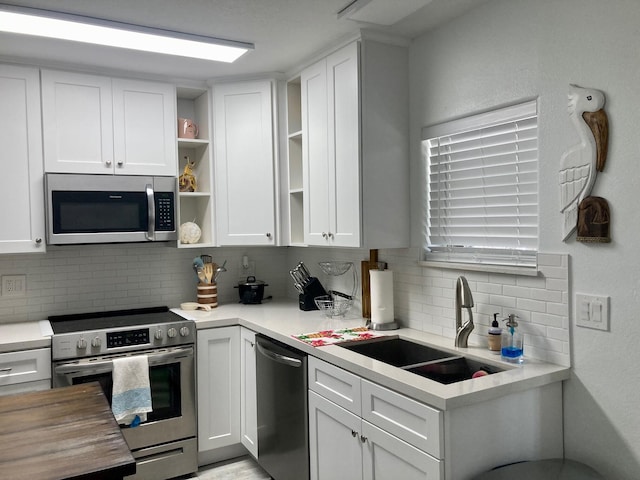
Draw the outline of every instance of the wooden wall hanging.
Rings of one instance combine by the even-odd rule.
[[[595,184],[597,173],[603,171],[606,162],[609,136],[608,119],[604,110],[605,94],[599,90],[570,85],[569,102],[569,115],[580,137],[580,142],[569,149],[562,155],[559,179],[561,195],[561,212],[564,216],[563,231],[563,241],[565,241],[578,229],[577,241],[604,243],[610,241],[609,234],[610,217],[608,203],[602,198],[589,196]]]

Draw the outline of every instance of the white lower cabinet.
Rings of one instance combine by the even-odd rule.
[[[258,429],[257,418],[256,364],[255,341],[256,333],[245,328],[241,327],[240,337],[241,345],[240,372],[241,391],[240,402],[240,420],[241,442],[244,446],[256,459],[258,455],[257,430]]]
[[[309,419],[311,480],[372,479],[470,480],[494,467],[525,460],[563,457],[562,402],[562,382],[558,381],[541,386],[511,392],[490,400],[462,404],[447,410],[437,409],[313,357],[309,357]]]
[[[396,478],[410,480],[441,479],[441,465],[438,460],[342,408],[310,390],[309,397],[310,427],[310,467],[312,480],[353,479],[387,479]]]
[[[235,326],[199,330],[197,334],[197,395],[198,417],[198,449],[200,453],[225,447],[240,443],[240,326]]]
[[[25,392],[46,390],[51,388],[51,348],[36,349],[3,353],[0,354],[0,396]]]
[[[354,480],[362,477],[363,467],[362,462],[363,446],[359,438],[359,433],[361,429],[361,418],[351,413],[312,391],[308,391],[309,420],[310,480],[333,479],[345,478]]]
[[[434,409],[326,363],[310,357],[309,362],[309,405],[310,467],[312,480],[330,480],[339,478],[366,479],[400,478],[404,479],[437,480],[444,478],[442,461],[434,455],[441,452],[442,412]],[[342,404],[344,408],[328,399],[332,399]],[[428,452],[417,447],[427,448]]]

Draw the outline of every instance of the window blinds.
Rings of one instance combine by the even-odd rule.
[[[525,266],[536,266],[538,239],[538,145],[536,100],[423,129],[423,149],[427,170],[427,188],[425,260],[470,263]]]

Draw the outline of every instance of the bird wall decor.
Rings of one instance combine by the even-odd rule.
[[[570,85],[569,102],[568,107],[569,115],[580,137],[580,143],[573,146],[562,155],[559,176],[561,199],[561,212],[564,216],[563,233],[563,242],[577,229],[579,206],[590,194],[596,180],[597,173],[603,171],[606,162],[608,145],[608,118],[604,110],[605,100],[605,94],[599,90]],[[580,241],[590,241],[581,236]],[[590,240],[592,241],[609,241],[608,240]]]

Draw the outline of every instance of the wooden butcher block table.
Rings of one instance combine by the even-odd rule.
[[[116,479],[135,473],[135,461],[112,414],[108,401],[97,383],[86,384],[37,392],[0,397],[0,477],[4,479],[52,480],[73,479],[77,480]]]

